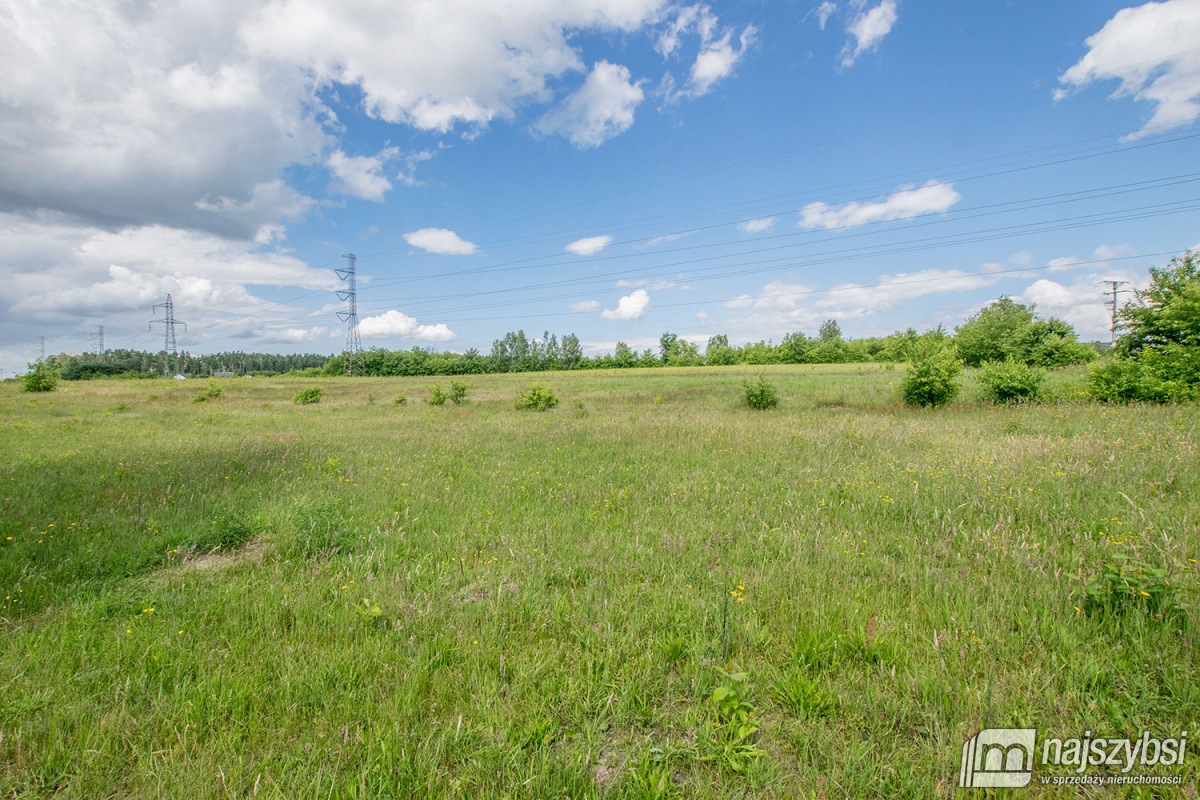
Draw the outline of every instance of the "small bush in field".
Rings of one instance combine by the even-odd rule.
[[[764,376],[759,375],[755,381],[743,380],[746,404],[752,408],[759,410],[765,410],[775,407],[778,403],[778,396],[775,388]]]
[[[986,397],[998,404],[1009,404],[1036,401],[1040,395],[1044,372],[1011,358],[1003,362],[996,361],[985,363],[979,378],[984,387]]]
[[[535,409],[539,411],[545,411],[557,405],[559,401],[553,390],[543,384],[535,384],[519,395],[516,405],[517,409]]]
[[[449,398],[455,405],[461,404],[465,398],[466,394],[466,385],[462,382],[451,380]]]
[[[402,406],[407,404],[407,396],[402,393],[394,397],[393,402],[395,405]]]
[[[25,392],[49,392],[55,389],[59,381],[59,372],[54,366],[44,361],[41,361],[30,365],[31,369],[22,376],[21,390]]]
[[[931,341],[917,348],[913,354],[911,363],[901,385],[901,393],[907,405],[935,407],[943,405],[955,397],[961,388],[957,380],[962,370],[962,362],[957,359],[953,351],[940,343]]]
[[[435,384],[431,391],[431,395],[427,403],[434,406],[442,406],[451,397],[442,388],[441,383]]]
[[[293,397],[294,404],[310,404],[319,403],[323,393],[323,389],[318,386],[314,386],[307,389],[303,390]]]

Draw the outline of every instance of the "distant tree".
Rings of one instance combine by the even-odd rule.
[[[727,335],[720,334],[718,335],[710,336],[707,343],[705,351],[706,356],[710,355],[714,349],[721,348],[728,348],[730,347]]]
[[[956,329],[955,344],[959,358],[968,366],[976,367],[987,361],[1002,361],[1015,352],[1017,336],[1035,321],[1033,311],[1027,306],[1016,303],[1008,297],[1002,297],[977,313]]]
[[[827,319],[821,326],[819,330],[819,337],[822,342],[828,342],[837,341],[842,339],[842,332],[839,325],[835,319]]]
[[[660,337],[660,356],[663,363],[667,363],[672,353],[674,352],[675,344],[678,339],[678,335],[670,332],[665,332]]]
[[[778,348],[780,359],[783,363],[807,363],[813,346],[811,341],[803,332],[794,332],[786,335]]]
[[[583,353],[579,338],[573,333],[563,335],[561,343],[561,359],[562,367],[569,370],[578,368],[583,360]]]
[[[613,357],[617,368],[630,368],[636,366],[638,358],[636,354],[627,343],[618,341],[616,345]]]

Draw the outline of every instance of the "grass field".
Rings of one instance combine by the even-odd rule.
[[[65,384],[50,395],[21,395],[12,382],[0,386],[0,598],[0,783],[3,797],[126,798],[951,797],[964,740],[983,727],[1033,727],[1056,736],[1194,733],[1200,713],[1196,558],[1200,558],[1197,407],[1096,406],[1081,399],[1082,371],[1052,375],[1053,402],[1011,409],[984,405],[970,378],[961,397],[940,411],[904,409],[895,399],[902,368],[847,365],[567,373],[469,377],[466,405],[427,406],[432,379],[226,379],[222,397],[194,402],[205,382],[117,381]],[[1196,796],[1198,754],[1152,774],[1183,774],[1181,789],[1018,789],[1011,796]],[[742,377],[762,371],[779,387],[780,408],[758,413],[739,405]],[[536,381],[552,386],[563,402],[546,413],[513,409],[517,390]],[[1124,584],[1088,600],[1087,583],[1120,554],[1128,557]],[[325,389],[320,404],[293,405],[292,395],[316,383]]]

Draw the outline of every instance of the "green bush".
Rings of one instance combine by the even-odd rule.
[[[210,399],[223,397],[223,387],[215,381],[210,380],[206,388],[199,393],[194,400],[194,402],[205,402]]]
[[[407,396],[402,393],[396,396],[393,400],[393,404],[400,406],[407,404]]]
[[[29,364],[30,370],[21,377],[22,384],[20,389],[25,392],[49,392],[55,389],[59,381],[60,376],[58,371],[53,365],[44,361],[40,361],[35,364]]]
[[[1187,396],[1186,386],[1161,379],[1150,366],[1134,359],[1118,358],[1092,368],[1088,377],[1086,390],[1092,398],[1105,402],[1120,402],[1143,401],[1164,403],[1176,399],[1182,399]]]
[[[935,407],[943,405],[955,397],[961,388],[957,379],[962,370],[962,364],[949,347],[933,341],[920,343],[914,350],[912,362],[901,384],[902,397],[907,405]]]
[[[429,404],[435,406],[442,406],[450,397],[450,395],[444,392],[440,383],[434,386],[431,391],[431,395],[428,401]]]
[[[778,396],[775,387],[764,376],[759,375],[754,382],[744,378],[743,383],[745,403],[750,407],[759,410],[765,410],[775,407],[778,403]]]
[[[449,399],[457,405],[462,403],[466,395],[466,385],[462,382],[450,380],[450,388]]]
[[[323,389],[319,385],[300,391],[293,399],[294,404],[308,404],[319,403],[323,393]]]
[[[1045,376],[1043,371],[1031,367],[1010,357],[1005,362],[989,362],[985,364],[979,378],[984,387],[985,397],[998,404],[1009,404],[1036,401],[1040,395],[1042,383]]]
[[[535,384],[524,392],[519,394],[516,404],[516,409],[535,409],[539,411],[545,411],[557,405],[560,401],[551,388],[541,384]]]

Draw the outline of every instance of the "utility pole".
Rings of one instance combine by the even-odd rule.
[[[104,352],[104,325],[98,325],[98,333],[89,335],[91,339],[96,342],[96,352],[98,357],[102,357]]]
[[[154,319],[149,322],[149,330],[153,329],[153,324],[160,323],[164,325],[164,343],[163,374],[167,376],[171,363],[169,359],[173,359],[177,355],[175,329],[176,325],[182,325],[186,333],[187,327],[186,323],[175,319],[173,311],[173,302],[171,296],[168,292],[165,303],[155,304],[152,309],[152,314],[156,314],[158,308],[165,308],[164,319]]]
[[[1124,293],[1124,290],[1118,291],[1118,287],[1127,283],[1127,281],[1111,280],[1105,280],[1100,282],[1109,285],[1111,294],[1111,300],[1106,300],[1105,305],[1110,308],[1111,314],[1111,333],[1112,343],[1115,344],[1116,338],[1117,316],[1118,310],[1117,297],[1119,293]]]
[[[353,377],[355,361],[360,361],[361,347],[358,325],[356,284],[356,254],[347,254],[343,256],[348,263],[346,268],[336,270],[338,277],[343,280],[347,281],[347,289],[336,292],[339,299],[348,301],[349,311],[337,313],[340,320],[347,323],[347,334],[345,350],[346,354],[346,374]],[[361,362],[358,369],[361,373]]]

